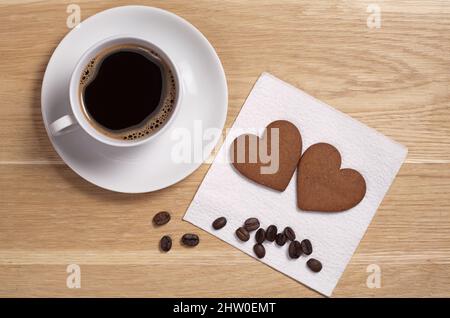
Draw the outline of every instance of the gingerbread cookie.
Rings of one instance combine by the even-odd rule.
[[[233,166],[243,175],[252,180],[260,184],[279,191],[284,191],[289,183],[296,168],[301,155],[302,147],[302,141],[300,133],[296,126],[288,121],[282,120],[272,122],[268,125],[261,139],[257,136],[253,135],[241,135],[233,141],[231,149],[231,157]]]
[[[338,212],[347,210],[355,206],[362,200],[365,195],[366,189],[366,184],[362,175],[354,169],[340,169],[341,163],[341,156],[338,150],[330,144],[322,143],[318,143],[313,145],[307,149],[301,158],[298,165],[297,186],[297,203],[299,208],[306,211]]]

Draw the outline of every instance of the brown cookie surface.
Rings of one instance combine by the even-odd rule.
[[[279,120],[271,123],[267,126],[262,138],[251,134],[238,136],[232,143],[231,156],[233,166],[243,175],[257,183],[279,191],[284,191],[289,183],[296,168],[301,155],[302,147],[302,141],[300,133],[296,126],[290,122],[285,120]],[[278,147],[272,148],[272,140],[278,141]]]
[[[297,203],[299,208],[305,211],[340,212],[347,210],[355,206],[362,200],[365,195],[366,189],[366,184],[362,175],[354,169],[340,169],[341,163],[341,156],[338,150],[330,144],[322,143],[318,143],[313,145],[307,149],[301,158],[298,165],[297,184]]]

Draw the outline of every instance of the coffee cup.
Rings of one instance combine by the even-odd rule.
[[[164,51],[149,41],[133,36],[122,35],[108,38],[100,41],[88,49],[78,61],[71,75],[69,86],[69,92],[70,112],[51,123],[49,127],[52,135],[57,136],[70,133],[80,128],[92,137],[100,142],[111,146],[122,147],[137,146],[155,138],[165,130],[174,119],[179,108],[182,92],[180,76],[176,66]]]

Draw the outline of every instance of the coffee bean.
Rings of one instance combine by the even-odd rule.
[[[255,239],[257,243],[262,244],[265,240],[265,238],[266,234],[264,229],[263,228],[259,228],[256,233],[255,235]]]
[[[288,251],[289,257],[293,259],[296,259],[300,257],[302,253],[301,245],[300,242],[296,241],[292,241],[289,246]]]
[[[311,242],[307,239],[303,239],[301,243],[301,247],[304,254],[309,255],[311,254],[313,250],[312,251],[312,246]]]
[[[280,246],[284,246],[285,242],[286,244],[287,239],[285,235],[286,234],[280,233],[278,233],[276,237],[276,244]]]
[[[160,249],[165,252],[167,252],[171,249],[172,245],[172,241],[171,237],[166,235],[167,236],[163,236],[160,241]]]
[[[255,244],[253,249],[255,254],[256,254],[257,257],[261,259],[262,258],[264,257],[266,252],[264,246],[261,244]]]
[[[296,236],[295,232],[294,231],[291,227],[286,227],[283,232],[288,240],[293,241],[295,240]]]
[[[224,217],[218,217],[212,224],[213,228],[216,230],[218,230],[224,227],[227,223],[227,219]]]
[[[244,228],[249,232],[253,231],[259,228],[260,227],[260,223],[258,219],[256,218],[250,218],[246,220],[244,224]]]
[[[156,225],[160,226],[165,224],[169,222],[171,218],[169,213],[166,211],[162,211],[158,213],[153,217],[153,223]]]
[[[321,262],[316,259],[312,258],[307,261],[307,266],[314,272],[320,272],[322,268],[322,266]]]
[[[199,240],[200,242],[198,235],[189,233],[183,235],[181,240],[182,244],[191,247],[193,247],[199,244]]]
[[[248,232],[244,227],[241,227],[237,229],[235,233],[238,238],[242,241],[248,241],[250,237],[249,233]]]
[[[277,233],[277,227],[275,225],[271,225],[267,228],[266,233],[266,239],[271,242],[275,241]]]

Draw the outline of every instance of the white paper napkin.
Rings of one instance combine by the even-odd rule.
[[[296,260],[290,260],[287,256],[287,245],[280,247],[273,243],[265,243],[266,255],[262,262],[325,295],[330,296],[371,221],[376,211],[407,155],[407,148],[403,146],[341,112],[267,73],[263,73],[254,86],[234,124],[185,215],[184,219],[232,245],[253,257],[254,237],[244,243],[236,239],[234,232],[248,217],[257,217],[264,228],[273,223],[281,230],[288,226],[292,227],[300,240],[306,238],[312,242],[313,252],[311,256],[321,261],[323,265],[322,272],[312,273],[306,266],[306,261],[309,257],[302,256]],[[320,142],[325,142],[333,145],[340,151],[342,158],[342,168],[352,168],[362,173],[366,181],[367,191],[363,200],[355,207],[345,212],[335,213],[304,212],[296,207],[296,172],[285,192],[281,193],[256,184],[238,173],[229,162],[230,145],[235,138],[244,133],[255,133],[255,127],[260,129],[260,137],[264,128],[273,121],[280,119],[291,121],[299,128],[303,141],[303,153],[310,145]],[[229,222],[223,229],[216,231],[210,225],[219,216],[225,216]]]

